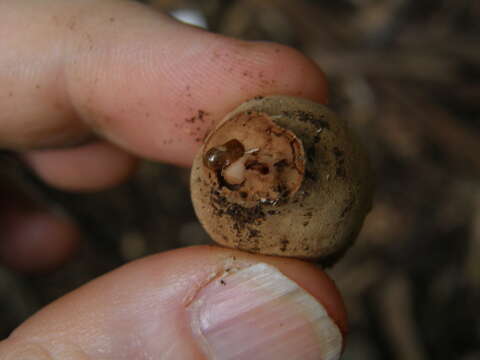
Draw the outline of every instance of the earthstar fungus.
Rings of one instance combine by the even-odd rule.
[[[194,160],[191,177],[192,201],[199,220],[214,240],[221,245],[258,253],[319,260],[325,263],[333,261],[349,247],[357,235],[371,206],[373,188],[369,163],[364,151],[350,132],[345,123],[326,107],[305,99],[285,96],[268,96],[247,101],[225,117],[208,136]]]

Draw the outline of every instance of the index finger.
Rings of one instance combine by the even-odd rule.
[[[326,102],[326,87],[323,74],[315,64],[295,50],[276,44],[235,40],[180,24],[139,4],[115,1],[95,1],[69,2],[50,0],[48,4],[25,0],[20,2],[4,2],[0,4],[0,36],[3,40],[0,45],[0,108],[0,146],[18,150],[66,145],[87,138],[92,131],[123,149],[140,156],[181,165],[189,165],[205,134],[212,124],[241,102],[252,97],[271,94],[283,94],[301,96],[322,102]],[[20,29],[13,33],[11,28]]]

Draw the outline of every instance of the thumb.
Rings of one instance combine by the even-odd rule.
[[[236,251],[211,247],[192,247],[153,256],[127,265],[90,283],[47,307],[27,321],[0,345],[0,360],[25,359],[47,360],[54,359],[116,359],[237,359],[313,359],[338,359],[342,350],[345,325],[345,312],[340,298],[333,284],[322,271],[301,261],[251,255]]]

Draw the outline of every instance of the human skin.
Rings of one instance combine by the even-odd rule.
[[[92,191],[105,188],[122,181],[132,172],[139,157],[189,167],[203,137],[212,124],[245,100],[259,95],[280,94],[299,96],[324,103],[328,100],[324,75],[314,63],[295,50],[278,44],[234,40],[181,24],[144,6],[126,1],[21,0],[17,1],[0,0],[0,139],[0,148],[15,151],[46,182],[61,189],[73,191]],[[210,284],[211,276],[232,262],[241,269],[260,263],[270,264],[320,303],[343,334],[346,330],[346,315],[338,292],[325,274],[314,266],[297,260],[258,256],[214,247],[194,247],[156,255],[127,265],[88,284],[45,308],[23,324],[7,339],[0,343],[0,360],[19,358],[20,351],[30,351],[25,358],[42,359],[60,358],[79,359],[140,359],[144,358],[201,359],[206,356],[192,334],[187,315],[189,292],[193,289],[200,292]],[[79,236],[75,227],[68,219],[43,211],[41,206],[22,198],[21,205],[12,196],[17,193],[12,184],[3,184],[0,190],[4,241],[0,244],[0,257],[13,268],[30,272],[51,267],[72,253]],[[155,304],[162,307],[162,312],[173,316],[156,318],[154,328],[148,323],[155,312]],[[130,337],[132,327],[137,330],[137,338]],[[49,253],[38,252],[42,248],[49,248]],[[193,117],[201,121],[185,121]]]

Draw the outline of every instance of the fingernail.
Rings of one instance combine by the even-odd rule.
[[[272,266],[263,263],[259,263],[232,273],[226,273],[216,280],[211,282],[198,293],[188,309],[194,335],[208,359],[221,360],[266,359],[289,360],[295,359],[330,360],[339,359],[342,346],[342,334],[323,306],[312,296]]]

